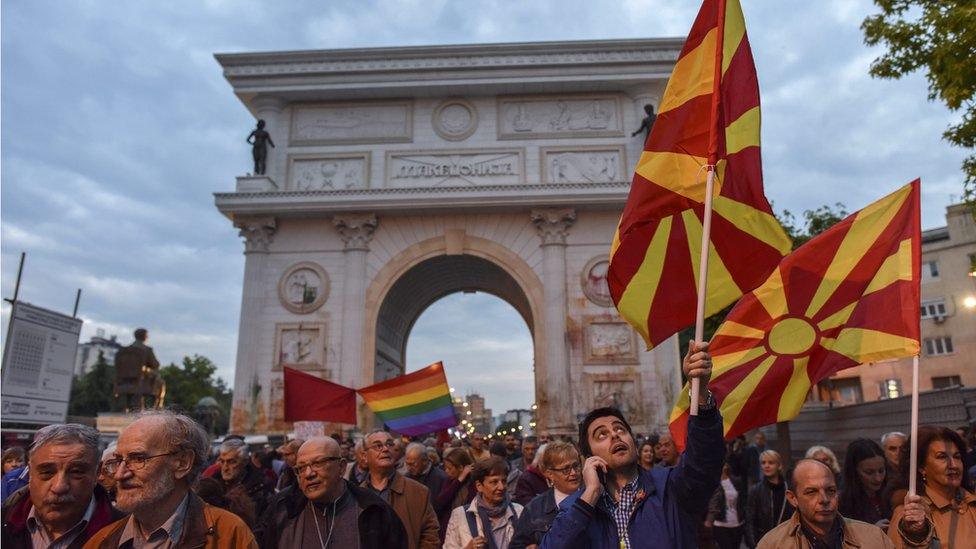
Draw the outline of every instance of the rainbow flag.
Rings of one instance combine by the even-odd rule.
[[[437,362],[423,369],[373,385],[358,391],[368,406],[389,429],[408,436],[420,435],[456,426],[458,422],[454,409],[442,362]]]

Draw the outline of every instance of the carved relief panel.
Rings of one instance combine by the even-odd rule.
[[[408,142],[412,140],[412,101],[388,101],[383,102],[309,104],[295,106],[290,131],[290,144],[294,146],[339,144],[348,143]]]
[[[478,122],[477,111],[472,103],[463,99],[448,99],[439,104],[432,114],[432,124],[435,131],[442,138],[452,141],[461,141],[471,136],[477,128]]]
[[[584,317],[583,351],[585,364],[638,364],[637,345],[635,334],[631,327],[624,321],[605,317]]]
[[[278,323],[276,327],[276,344],[274,370],[281,370],[282,366],[302,370],[325,370],[325,342],[326,332],[324,323]]]
[[[583,292],[587,299],[593,303],[602,307],[612,307],[613,303],[607,280],[607,276],[609,265],[609,261],[605,255],[601,255],[593,258],[587,263],[581,273],[581,287]]]
[[[586,147],[582,148],[564,147],[540,148],[540,162],[542,169],[541,181],[545,183],[600,183],[620,181],[626,179],[626,174],[624,156],[624,150],[622,146],[612,146],[608,147]]]
[[[620,409],[626,418],[631,421],[643,417],[639,387],[639,375],[635,373],[606,373],[602,374],[586,374],[586,385],[589,389],[592,406],[594,408],[611,406]]]
[[[314,262],[301,262],[290,267],[285,271],[279,281],[278,288],[279,302],[289,311],[299,314],[306,314],[314,311],[323,305],[328,298],[329,288],[329,279],[323,268]]]
[[[369,152],[329,155],[293,155],[289,157],[288,178],[287,190],[337,190],[359,188],[367,188],[369,179]]]
[[[495,150],[451,151],[392,151],[387,153],[387,185],[391,187],[407,188],[414,187],[460,186],[494,185],[501,184],[516,184],[524,182],[524,168],[523,153],[521,149],[501,149]]]
[[[498,139],[519,139],[573,137],[607,137],[624,135],[620,97],[613,95],[575,95],[573,96],[540,96],[502,97],[498,99],[497,110]]]

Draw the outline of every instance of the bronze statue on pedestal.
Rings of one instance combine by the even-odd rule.
[[[136,404],[135,408],[142,412],[146,407],[146,398],[150,396],[153,400],[152,408],[162,409],[165,396],[165,383],[159,373],[160,364],[154,354],[153,349],[146,344],[148,333],[146,329],[140,328],[134,331],[135,341],[130,345],[119,350],[115,356],[116,376],[114,393],[116,408],[122,400],[122,410],[127,413],[131,410],[130,405],[130,397],[136,397]]]

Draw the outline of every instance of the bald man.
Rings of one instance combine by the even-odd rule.
[[[255,532],[263,548],[381,547],[386,548],[406,548],[406,533],[400,520],[389,505],[369,490],[354,485],[342,478],[346,460],[341,457],[340,444],[330,437],[314,437],[305,442],[298,450],[293,471],[297,479],[297,484],[284,489],[272,499]]]
[[[841,548],[856,547],[893,549],[894,545],[881,529],[874,525],[845,518],[838,513],[838,492],[833,472],[829,467],[814,459],[803,459],[796,464],[786,496],[790,504],[797,509],[791,519],[781,524],[766,534],[758,543],[757,549],[774,549],[784,547],[818,547]]]

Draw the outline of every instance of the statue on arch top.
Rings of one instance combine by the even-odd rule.
[[[632,137],[644,131],[644,137],[645,143],[656,120],[656,116],[653,105],[645,103],[644,108],[646,115],[643,119],[639,128],[632,133]]]
[[[266,162],[269,144],[273,149],[275,146],[268,131],[264,129],[266,124],[263,119],[259,119],[255,130],[250,133],[247,139],[247,143],[252,144],[252,155],[254,162],[254,175],[264,175],[266,172]]]

